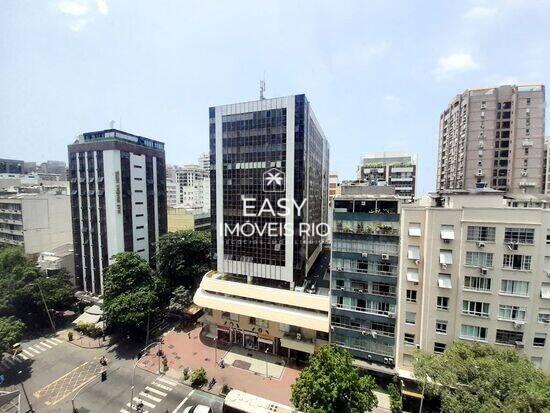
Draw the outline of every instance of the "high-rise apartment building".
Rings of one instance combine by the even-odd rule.
[[[103,275],[113,254],[125,251],[134,251],[148,261],[155,255],[158,238],[167,230],[166,193],[166,174],[164,144],[157,141],[114,129],[83,133],[75,143],[68,146],[75,263],[75,275],[80,288],[98,295],[103,293]]]
[[[70,213],[70,200],[68,195],[44,192],[10,194],[6,192],[0,196],[0,246],[22,246],[26,254],[37,254],[63,245],[72,243],[72,236],[71,225],[68,217]]]
[[[206,323],[209,334],[223,341],[291,357],[312,353],[315,347],[328,341],[328,270],[329,253],[322,250],[328,211],[328,143],[305,95],[296,95],[281,98],[265,99],[210,108],[210,143],[212,236],[217,269],[205,275],[194,298],[196,304],[206,308]]]
[[[439,149],[437,179],[437,190],[456,189],[470,189],[484,186],[515,193],[543,193],[543,179],[545,116],[545,89],[543,85],[505,86],[493,88],[470,89],[453,98],[440,117],[439,132]]]
[[[411,200],[416,194],[416,182],[417,156],[403,152],[372,152],[363,157],[357,171],[359,180],[367,182],[372,185],[386,185],[395,187],[396,193],[400,198]]]
[[[397,361],[398,371],[406,377],[411,375],[414,353],[418,349],[432,353],[440,353],[455,340],[477,341],[505,348],[514,348],[543,370],[550,371],[550,216],[548,204],[530,196],[504,197],[502,192],[489,189],[446,191],[437,196],[427,197],[417,204],[403,206],[401,210],[401,254],[398,304]]]
[[[366,183],[347,186],[342,184],[342,194],[334,199],[334,222],[332,238],[331,285],[331,324],[330,343],[348,349],[364,367],[372,367],[378,365],[376,369],[390,373],[395,365],[397,296],[400,220],[400,202],[399,196],[380,193],[385,187],[372,186]]]
[[[335,172],[330,172],[329,177],[329,200],[331,200],[336,196],[340,194],[340,184],[338,176],[339,175]]]
[[[195,209],[207,212],[210,208],[210,172],[199,165],[186,165],[181,167],[177,167],[175,171],[176,181],[176,205],[191,209]]]
[[[0,174],[21,174],[23,173],[23,169],[24,161],[20,160],[4,159],[0,159]]]

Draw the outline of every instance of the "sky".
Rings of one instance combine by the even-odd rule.
[[[196,163],[197,157],[208,149],[208,107],[258,99],[260,79],[265,78],[268,98],[305,92],[331,145],[330,169],[339,173],[340,179],[354,179],[359,158],[368,152],[405,150],[419,155],[418,193],[435,190],[439,115],[453,97],[468,88],[525,83],[550,83],[550,0],[450,1],[351,1],[291,0],[287,1],[129,0],[4,0],[0,12],[0,157],[32,161],[67,160],[67,147],[80,133],[108,128],[112,119],[116,128],[165,142],[167,163],[182,164]]]

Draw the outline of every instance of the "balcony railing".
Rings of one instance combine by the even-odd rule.
[[[353,243],[350,245],[343,245],[337,240],[333,240],[333,251],[340,252],[364,253],[380,255],[384,254],[393,255],[398,255],[398,243],[393,243],[379,244],[373,243],[368,244],[366,243]]]
[[[394,311],[390,311],[382,310],[374,308],[362,307],[350,305],[338,304],[333,304],[334,307],[341,309],[349,310],[364,313],[375,315],[383,316],[392,318],[396,316]]]
[[[333,326],[350,330],[367,334],[375,333],[377,335],[391,338],[395,338],[395,333],[391,332],[385,331],[369,328],[366,326],[354,326],[347,324],[336,322],[331,322],[332,327]]]
[[[390,277],[397,277],[398,273],[398,267],[394,265],[377,265],[374,263],[369,262],[368,268],[359,267],[355,266],[341,266],[333,265],[332,269],[335,271],[352,272],[364,274],[385,276]]]
[[[391,236],[399,236],[399,229],[393,227],[389,225],[372,223],[369,223],[369,225],[359,225],[353,226],[342,224],[337,222],[334,228],[334,232],[341,233],[349,233],[370,235]]]

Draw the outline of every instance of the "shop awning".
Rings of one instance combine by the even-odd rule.
[[[101,315],[94,314],[90,314],[86,312],[81,315],[71,323],[75,325],[82,323],[83,324],[94,324],[94,325],[100,321],[101,317]]]
[[[281,346],[287,348],[307,353],[311,354],[315,353],[314,352],[315,347],[313,343],[295,340],[288,338],[281,338],[280,341]]]

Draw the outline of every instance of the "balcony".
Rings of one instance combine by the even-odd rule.
[[[359,223],[355,225],[350,225],[344,224],[339,221],[335,222],[334,231],[336,233],[347,233],[367,235],[394,236],[399,236],[399,228],[395,228],[390,225],[379,223],[373,222],[366,226]]]
[[[367,268],[355,266],[335,266],[331,269],[334,271],[345,272],[351,272],[363,274],[376,275],[390,277],[397,277],[398,273],[398,266],[394,265],[384,264],[380,265],[373,262],[368,262]]]
[[[376,329],[372,329],[366,326],[354,326],[350,324],[346,324],[337,322],[331,322],[331,326],[344,329],[362,333],[363,334],[369,334],[374,337],[381,336],[391,338],[395,338],[395,333],[387,331],[378,330]]]
[[[385,317],[390,318],[395,318],[395,311],[383,310],[375,308],[363,307],[350,305],[338,304],[333,304],[333,307],[339,309],[358,312],[368,314]]]
[[[298,332],[290,332],[284,334],[280,341],[281,346],[287,348],[311,354],[313,354],[315,349],[315,339],[306,339],[302,333]]]

